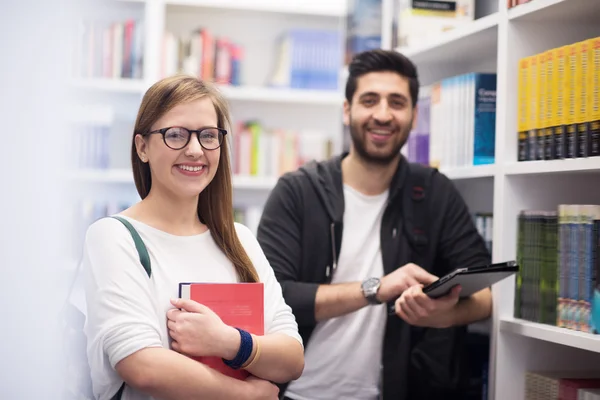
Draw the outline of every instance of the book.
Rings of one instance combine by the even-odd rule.
[[[517,260],[521,268],[516,278],[514,316],[523,319],[589,333],[600,334],[600,288],[598,276],[600,271],[600,205],[576,204],[559,204],[555,210],[522,210],[518,217],[517,250]]]
[[[550,49],[519,59],[517,80],[518,88],[517,103],[518,161],[547,160],[570,158],[584,158],[600,155],[600,107],[598,107],[598,68],[600,57],[600,36]]]
[[[239,328],[258,336],[264,335],[264,283],[212,283],[188,282],[179,284],[179,294],[180,298],[193,300],[209,308],[218,315],[225,324],[234,327]],[[243,380],[250,374],[244,369],[236,370],[226,365],[220,357],[206,357],[190,357],[228,376]]]

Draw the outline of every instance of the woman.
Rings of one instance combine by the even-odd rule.
[[[144,269],[131,235],[122,223],[113,218],[104,218],[91,225],[86,236],[83,265],[86,276],[88,357],[91,369],[94,394],[101,399],[111,399],[125,383],[121,399],[276,399],[278,390],[271,382],[284,382],[299,378],[304,365],[302,344],[293,315],[283,299],[280,287],[254,236],[247,228],[233,222],[231,172],[225,127],[230,126],[227,107],[223,98],[210,85],[191,77],[177,76],[162,80],[151,87],[144,96],[135,124],[131,154],[135,183],[142,200],[119,215],[134,227],[147,247],[151,263],[151,278]],[[251,336],[252,352],[241,359],[251,376],[246,381],[228,377],[189,357],[211,355],[230,361],[240,354],[243,335],[237,330],[226,325],[207,308],[187,300],[177,299],[179,282],[241,282],[264,282],[265,336]]]

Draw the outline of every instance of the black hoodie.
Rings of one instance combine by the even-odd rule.
[[[305,346],[310,345],[310,337],[315,326],[315,296],[319,285],[329,283],[336,268],[342,239],[344,202],[341,162],[346,153],[326,161],[309,163],[296,171],[283,175],[271,193],[263,211],[257,234],[258,240],[282,287],[284,298],[294,312]],[[390,186],[390,193],[382,221],[380,236],[384,273],[388,274],[403,265],[412,262],[440,277],[456,268],[488,264],[491,260],[483,239],[478,233],[466,204],[450,180],[436,170],[408,163],[403,157]],[[449,399],[460,399],[468,379],[464,345],[466,327],[439,329],[412,327],[393,314],[386,319],[382,361],[383,371],[382,399],[386,400]],[[407,189],[415,183],[415,171],[425,171],[430,178],[425,187],[427,244],[425,251],[418,251],[404,228],[408,225],[402,213],[404,201],[411,201]]]

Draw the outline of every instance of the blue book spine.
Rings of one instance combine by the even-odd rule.
[[[474,141],[474,156],[473,165],[493,164],[495,161],[495,137],[496,115],[496,74],[484,74],[480,73],[475,75]]]

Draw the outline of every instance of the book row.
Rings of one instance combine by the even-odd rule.
[[[320,131],[295,131],[276,128],[268,128],[256,120],[238,122],[236,133],[230,137],[232,170],[234,174],[246,176],[277,177],[286,172],[296,169],[310,160],[322,160],[331,156],[333,151],[333,138]],[[68,167],[73,170],[86,169],[107,170],[111,165],[110,146],[113,139],[110,126],[102,124],[78,124],[72,128],[68,142],[70,156]]]
[[[421,46],[442,33],[467,25],[475,19],[476,12],[480,2],[476,0],[446,0],[442,1],[432,0],[396,0],[391,3],[391,48]],[[381,48],[382,44],[382,32],[385,28],[383,22],[383,0],[347,0],[345,64],[349,63],[353,55],[366,50]],[[485,13],[485,10],[478,13]]]
[[[265,86],[302,89],[336,90],[338,86],[339,72],[342,59],[341,34],[336,31],[305,29],[292,29],[281,34],[274,46],[275,64],[271,67],[272,72],[265,83]],[[163,38],[163,55],[160,72],[163,77],[179,73],[184,73],[222,84],[243,85],[244,48],[225,37],[215,37],[209,29],[200,28],[188,35],[179,36],[167,31]]]
[[[577,372],[551,371],[527,371],[525,375],[525,400],[600,400],[600,374],[596,372],[589,372],[585,371]]]
[[[82,124],[75,127],[69,133],[70,139],[68,142],[70,158],[68,167],[72,169],[105,169],[109,168],[110,162],[110,127],[102,124]]]
[[[75,43],[72,64],[74,78],[108,78],[115,79],[126,78],[141,79],[143,75],[144,21],[140,20],[129,19],[122,21],[113,21],[85,20],[76,25]]]
[[[445,79],[432,85],[423,88],[419,96],[416,126],[411,133],[404,151],[409,160],[426,164],[439,168],[454,168],[495,163],[496,81],[496,74],[470,73]]]
[[[247,227],[255,234],[256,234],[262,212],[262,207],[251,206],[249,207],[234,207],[234,221],[239,223]]]
[[[510,8],[508,9],[515,7],[519,5],[525,4],[527,3],[537,1],[535,0],[506,0],[507,2],[507,8]]]
[[[408,47],[420,46],[425,44],[429,41],[443,33],[466,25],[473,22],[475,18],[476,6],[476,0],[459,0],[443,1],[427,0],[423,1],[403,0],[397,0],[397,46]]]
[[[234,174],[244,176],[278,177],[284,173],[296,169],[310,160],[322,160],[332,156],[333,142],[332,138],[321,131],[293,131],[282,129],[274,129],[266,127],[258,121],[245,121],[237,124],[236,134],[232,137],[232,169]]]
[[[479,233],[485,242],[489,252],[491,255],[493,243],[493,214],[491,213],[478,212],[473,215],[474,219],[475,225]]]
[[[585,332],[600,333],[600,290],[597,277],[600,272],[600,205],[560,204],[557,210],[524,210],[518,216],[517,260],[520,266],[516,281],[514,316],[519,318]]]
[[[161,60],[160,73],[162,77],[183,73],[221,84],[229,84],[237,86],[241,84],[241,67],[244,55],[244,50],[242,46],[224,37],[215,37],[211,31],[203,28],[199,28],[188,35],[178,36],[170,32],[165,32],[162,43],[162,52],[163,56]]]
[[[600,90],[600,37],[598,37],[556,48],[520,59],[518,69],[518,161],[543,160],[600,156],[600,98],[598,94]]]

